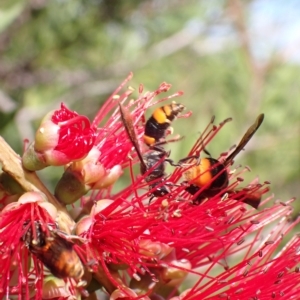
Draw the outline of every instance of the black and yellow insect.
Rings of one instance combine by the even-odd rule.
[[[163,111],[160,107],[157,112],[153,114],[147,122],[145,132],[144,139],[148,140],[147,144],[151,146],[150,150],[143,154],[141,152],[135,132],[132,118],[128,110],[126,109],[120,104],[120,110],[123,123],[130,140],[135,148],[138,157],[140,161],[140,171],[142,175],[147,174],[145,180],[149,185],[149,189],[154,197],[158,197],[166,195],[170,192],[169,187],[164,183],[166,174],[165,175],[166,161],[173,166],[177,166],[180,164],[175,164],[172,160],[168,158],[170,153],[165,151],[162,147],[155,146],[161,138],[165,137],[165,130],[169,127],[170,122],[165,122],[168,126],[159,126],[163,123],[154,122],[155,118],[162,114],[166,117],[162,119],[167,119],[166,111],[171,121],[184,107],[180,104],[175,114],[175,106],[174,102],[170,105],[165,105]],[[154,129],[159,129],[157,133]],[[152,139],[151,144],[149,141]]]
[[[219,160],[209,157],[202,158],[197,161],[196,165],[192,167],[185,172],[185,177],[188,182],[192,182],[186,189],[186,191],[193,195],[197,193],[201,188],[205,187],[203,191],[198,195],[194,201],[200,203],[204,198],[214,196],[220,192],[229,185],[229,179],[228,175],[227,168],[233,161],[236,155],[242,150],[252,137],[258,129],[262,123],[264,118],[264,114],[260,114],[257,118],[254,124],[250,126],[235,149],[224,161],[220,162]],[[257,208],[260,202],[260,197],[254,195],[251,199],[245,199],[242,201],[254,207]],[[210,154],[205,150],[206,154]]]
[[[183,105],[175,102],[160,107],[155,110],[152,115],[147,121],[145,125],[144,141],[147,146],[153,146],[161,141],[161,139],[165,138],[167,129],[171,129],[170,124],[185,108]]]

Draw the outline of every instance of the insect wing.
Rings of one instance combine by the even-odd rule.
[[[257,118],[254,124],[249,127],[249,128],[242,138],[238,145],[235,149],[226,159],[224,163],[226,165],[230,164],[235,157],[245,146],[256,132],[262,123],[264,119],[264,114],[260,114]]]

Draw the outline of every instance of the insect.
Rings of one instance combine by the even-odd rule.
[[[185,173],[185,177],[187,181],[193,181],[185,190],[194,196],[201,188],[205,187],[201,193],[195,197],[194,203],[201,203],[206,197],[210,197],[214,196],[227,187],[229,183],[229,179],[228,175],[227,168],[233,161],[236,155],[242,150],[252,137],[258,129],[262,123],[264,118],[264,114],[260,114],[257,118],[254,124],[250,126],[233,152],[222,162],[218,160],[211,157],[202,158],[198,160],[197,164],[189,169]],[[260,198],[259,194],[253,194],[252,198],[245,199],[242,201],[254,207],[257,208],[260,202]],[[205,149],[204,152],[210,156],[210,155]]]
[[[165,137],[167,129],[172,131],[172,127],[170,127],[171,122],[178,116],[178,114],[182,112],[185,108],[183,105],[175,102],[170,103],[172,104],[165,105],[158,108],[154,111],[152,115],[147,121],[145,125],[144,141],[146,145],[151,146],[158,144],[161,139]]]
[[[167,186],[162,184],[162,180],[164,180],[166,175],[165,170],[166,167],[165,162],[167,162],[173,166],[179,166],[180,164],[175,164],[169,157],[170,152],[166,152],[163,148],[153,145],[150,150],[146,154],[142,155],[135,132],[132,118],[128,110],[127,110],[119,103],[122,120],[130,140],[132,143],[136,151],[141,164],[140,167],[140,171],[142,175],[147,174],[145,180],[149,185],[149,189],[153,190],[152,195],[155,197],[163,196],[171,192]],[[154,136],[153,140],[157,141],[165,135],[164,131],[167,129],[161,130],[160,128],[159,134],[153,134],[155,126],[151,125],[150,133]],[[153,118],[154,113],[148,121]],[[168,107],[167,105],[163,107]],[[149,135],[149,130],[147,132]],[[148,123],[147,121],[146,128]],[[145,132],[146,135],[146,129]]]
[[[79,257],[73,247],[73,243],[66,239],[71,237],[67,235],[67,234],[58,230],[51,228],[52,225],[48,224],[48,230],[44,228],[40,222],[34,221],[34,227],[30,226],[22,238],[25,245],[33,255],[34,255],[48,268],[53,275],[59,278],[65,278],[70,277],[80,281],[84,273],[84,267]],[[66,238],[63,238],[64,234]]]

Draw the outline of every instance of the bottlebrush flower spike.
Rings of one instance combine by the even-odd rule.
[[[132,144],[128,137],[121,119],[119,108],[119,103],[123,103],[125,107],[132,109],[131,115],[136,128],[136,133],[140,138],[144,132],[144,122],[142,122],[146,109],[156,103],[181,95],[183,93],[179,92],[165,98],[154,101],[155,97],[169,90],[171,85],[163,82],[156,91],[143,93],[143,87],[140,85],[139,94],[136,100],[130,99],[129,98],[135,90],[129,88],[124,92],[119,95],[120,90],[131,77],[131,74],[128,77],[106,102],[97,114],[93,123],[94,127],[101,125],[97,130],[95,144],[87,157],[82,160],[71,163],[56,186],[55,195],[63,204],[72,204],[90,190],[94,190],[107,188],[114,184],[115,182],[123,173],[122,169],[127,167],[131,163],[128,155],[132,148]],[[110,116],[102,125],[104,116]],[[132,158],[137,157],[133,152]],[[102,198],[99,193],[99,198]]]
[[[149,204],[148,192],[138,196],[133,192],[142,188],[141,180],[134,180],[131,189],[124,190],[113,198],[114,202],[96,215],[91,215],[88,219],[84,219],[85,229],[86,234],[92,237],[90,247],[98,250],[94,252],[95,260],[104,265],[121,265],[122,269],[132,280],[124,285],[133,286],[146,296],[147,292],[143,282],[148,281],[148,277],[152,278],[147,286],[157,290],[161,289],[166,283],[170,284],[166,274],[177,274],[190,272],[190,267],[179,267],[176,261],[184,260],[190,266],[194,267],[208,265],[213,262],[217,264],[229,255],[234,254],[234,250],[225,251],[217,255],[221,248],[230,247],[238,238],[243,239],[253,231],[249,230],[234,230],[235,224],[239,224],[245,215],[247,216],[247,210],[236,209],[237,201],[256,193],[260,196],[268,190],[261,184],[252,184],[234,194],[227,193],[227,185],[215,197],[207,200],[202,206],[195,206],[187,199],[184,187],[180,182],[187,167],[179,168],[165,180],[171,185],[171,193],[164,197],[158,197],[154,202]],[[213,126],[207,136],[209,141],[220,130],[225,123],[222,123],[219,127]],[[180,281],[170,291],[170,295],[178,288]],[[110,270],[108,266],[106,270],[108,278]],[[119,282],[115,279],[114,284],[119,287]],[[205,245],[198,251],[200,244]],[[216,252],[216,258],[213,258],[212,254]],[[233,230],[232,235],[226,233]],[[237,187],[234,183],[230,188]],[[225,193],[227,199],[223,201]],[[132,199],[129,203],[125,199]],[[168,256],[172,254],[172,261]],[[245,219],[252,217],[250,214]],[[147,173],[143,175],[144,180]],[[178,267],[178,272],[174,271]]]
[[[1,237],[0,250],[1,255],[0,258],[1,271],[0,282],[0,298],[2,299],[6,296],[15,294],[21,299],[29,299],[32,295],[36,294],[37,299],[41,299],[42,287],[42,272],[43,266],[40,261],[34,258],[33,264],[29,258],[29,251],[24,243],[24,237],[27,229],[32,227],[36,220],[42,223],[45,228],[51,223],[54,224],[57,212],[54,206],[48,203],[44,195],[36,192],[29,192],[22,195],[17,202],[13,202],[5,206],[0,213],[0,239]],[[35,232],[33,234],[37,239],[37,233]],[[32,281],[32,275],[36,277]],[[47,206],[47,210],[43,209]]]
[[[299,238],[296,234],[289,243],[283,247],[279,254],[274,255],[275,251],[279,248],[283,238],[286,235],[299,223],[299,219],[291,223],[288,220],[293,209],[289,206],[292,200],[285,203],[281,203],[264,211],[263,214],[255,216],[248,225],[252,227],[250,231],[255,232],[254,238],[246,240],[241,240],[237,239],[232,245],[242,256],[238,257],[238,261],[231,262],[232,266],[227,265],[225,271],[221,272],[218,276],[211,277],[205,284],[201,278],[191,290],[186,299],[218,299],[222,298],[227,299],[237,298],[242,299],[298,299],[297,292],[299,285],[299,281],[300,277],[298,265],[299,247]],[[278,222],[271,231],[266,231],[264,227],[274,221]],[[219,263],[214,259],[211,269]],[[202,277],[206,279],[209,273],[205,272]],[[247,230],[247,227],[243,226],[243,230]],[[262,239],[264,231],[266,236]]]
[[[156,100],[155,97],[168,91],[171,87],[171,84],[163,83],[153,92],[143,92],[143,86],[140,86],[139,90],[139,94],[136,100],[130,99],[127,105],[125,102],[133,92],[131,88],[122,94],[117,96],[116,92],[111,96],[98,113],[93,123],[95,125],[102,121],[103,116],[108,114],[111,116],[107,122],[103,126],[98,129],[98,134],[96,138],[96,144],[101,151],[101,155],[98,162],[102,163],[107,168],[117,165],[121,165],[126,168],[129,165],[128,154],[132,148],[132,145],[128,137],[121,119],[119,107],[119,102],[127,108],[131,110],[131,114],[136,131],[137,136],[140,138],[144,133],[144,116],[146,109],[158,103],[181,95],[183,92],[179,92],[161,99]],[[133,153],[133,158],[137,156]],[[129,80],[131,76],[126,79]]]
[[[91,126],[96,132],[95,141],[84,159],[66,164],[66,174],[71,173],[79,178],[84,194],[89,189],[99,189],[80,199],[80,205],[74,205],[73,219],[67,217],[69,211],[49,204],[43,194],[35,192],[25,193],[16,201],[4,193],[0,205],[0,264],[2,268],[0,279],[0,297],[26,299],[42,299],[51,297],[77,299],[87,297],[87,289],[91,298],[96,297],[95,291],[105,289],[112,299],[170,299],[174,300],[203,299],[299,299],[299,236],[293,237],[278,254],[277,252],[283,237],[297,225],[300,220],[290,221],[292,209],[290,205],[292,201],[271,203],[274,197],[262,198],[269,188],[269,182],[260,183],[255,179],[249,183],[244,183],[243,176],[250,168],[232,168],[232,162],[225,164],[221,171],[198,185],[196,191],[191,193],[189,189],[204,172],[192,173],[191,169],[196,166],[206,152],[206,147],[216,136],[229,119],[217,125],[211,121],[191,150],[183,158],[172,172],[162,177],[153,185],[146,177],[158,166],[149,167],[145,173],[135,176],[131,166],[138,161],[120,116],[119,103],[130,112],[139,142],[143,139],[145,121],[143,117],[146,109],[156,103],[178,96],[180,92],[162,99],[153,99],[158,95],[169,90],[170,85],[163,83],[156,91],[144,93],[141,85],[136,101],[130,98],[133,91],[130,87],[124,92],[119,92],[132,76],[130,75],[101,108]],[[74,240],[61,242],[75,250],[79,271],[63,277],[63,280],[52,279],[43,269],[48,264],[34,250],[40,234],[49,233],[50,241],[54,237],[51,231],[54,227]],[[112,171],[115,167],[123,170],[129,167],[132,184],[113,194],[110,188],[103,191],[103,187],[114,182]],[[219,189],[211,192],[214,182],[222,173],[228,176]],[[170,192],[162,196],[152,197],[154,190],[166,184]],[[262,120],[260,116],[247,134],[249,139]],[[233,155],[224,152],[217,160],[220,165]],[[193,284],[182,282],[188,274],[193,275]],[[21,184],[25,191],[37,190],[31,186],[32,185]],[[84,275],[85,287],[81,280],[83,265],[86,271]],[[75,229],[76,236],[69,236],[69,229]],[[211,172],[217,165],[212,165],[205,172]],[[142,149],[142,154],[154,149]],[[158,164],[163,163],[166,157],[162,157]],[[50,200],[52,194],[44,192]],[[0,163],[4,162],[0,151]],[[18,176],[11,176],[18,182]],[[75,198],[79,198],[82,193],[78,193]]]
[[[90,249],[94,249],[93,253],[95,261],[108,266],[105,270],[108,276],[113,264],[115,269],[119,264],[119,272],[128,274],[123,278],[132,278],[122,283],[131,287],[140,295],[165,290],[168,283],[170,296],[178,289],[180,281],[170,288],[170,282],[165,275],[172,271],[176,275],[176,268],[183,273],[192,273],[199,278],[199,282],[181,299],[203,299],[215,294],[223,295],[222,289],[228,282],[222,278],[231,278],[232,274],[243,273],[252,266],[252,259],[256,257],[265,262],[262,266],[272,264],[271,255],[274,250],[272,246],[272,235],[277,239],[278,246],[281,234],[286,234],[296,223],[290,225],[281,221],[280,228],[260,243],[260,238],[266,225],[288,217],[292,211],[289,205],[278,204],[261,212],[253,214],[253,210],[242,209],[239,202],[228,199],[224,201],[216,198],[196,206],[187,201],[175,197],[173,201],[163,200],[148,204],[148,194],[131,198],[131,204],[126,201],[130,192],[127,191],[115,198],[113,203],[94,216],[89,228],[85,234],[91,237]],[[193,267],[192,272],[189,267],[181,267],[172,261],[179,261],[184,260]],[[230,257],[236,257],[240,253],[245,256],[237,261],[231,262]],[[218,271],[221,276],[213,277],[209,273]],[[209,280],[213,285],[205,284],[205,280]],[[115,279],[114,284],[119,287],[119,282]],[[202,267],[201,271],[195,271],[198,267]],[[227,289],[231,288],[229,279]],[[250,237],[255,233],[255,239]],[[233,264],[232,271],[229,265]],[[265,201],[271,201],[271,197]],[[294,253],[294,261],[297,253]]]
[[[87,118],[71,111],[62,103],[60,110],[49,112],[42,121],[41,124],[36,133],[35,140],[28,148],[25,152],[22,159],[24,168],[32,171],[39,170],[50,165],[55,166],[61,166],[77,160],[83,159],[89,152],[93,146],[95,141],[95,132]]]

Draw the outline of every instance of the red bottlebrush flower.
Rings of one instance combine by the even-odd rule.
[[[22,159],[24,167],[29,170],[38,170],[50,165],[57,166],[61,166],[77,160],[83,159],[89,152],[93,146],[95,141],[95,131],[91,126],[89,121],[86,116],[81,116],[75,112],[70,111],[64,104],[61,104],[61,109],[47,114],[42,121],[40,126],[36,132],[35,141],[25,152]]]
[[[41,278],[40,274],[42,269],[41,263],[34,259],[33,265],[29,258],[28,250],[23,241],[26,230],[34,223],[36,219],[43,220],[44,224],[52,223],[55,218],[55,209],[50,209],[54,215],[53,220],[46,211],[42,208],[45,204],[49,206],[51,204],[46,202],[45,197],[41,194],[33,192],[24,194],[19,198],[18,202],[9,203],[1,212],[0,217],[1,238],[0,249],[1,256],[0,257],[1,272],[0,283],[0,297],[16,294],[20,298],[27,299],[33,295],[36,287],[36,295],[41,299],[42,284],[41,280],[32,280],[32,275],[35,274],[37,278]],[[36,231],[34,235],[36,238]]]
[[[71,163],[56,186],[55,195],[63,204],[72,204],[90,190],[103,189],[111,186],[123,173],[122,169],[127,167],[130,163],[128,156],[132,148],[132,144],[128,137],[121,118],[119,108],[119,103],[125,103],[134,91],[131,87],[123,93],[117,96],[118,88],[111,96],[97,114],[92,126],[96,126],[103,121],[103,116],[110,116],[103,126],[98,128],[95,144],[93,148],[85,159]],[[171,85],[164,83],[155,91],[142,94],[144,88],[140,87],[138,99],[132,100],[126,106],[129,108],[133,107],[131,114],[134,123],[136,127],[136,134],[140,137],[144,134],[144,125],[142,121],[146,109],[155,103],[172,98],[181,94],[181,92],[172,95],[160,100],[153,101],[155,97],[169,90]],[[121,86],[123,86],[132,77],[130,75]],[[131,156],[135,157],[136,153]]]
[[[85,157],[94,145],[95,137],[95,133],[88,119],[84,116],[79,116],[76,112],[72,112],[66,108],[64,104],[61,104],[61,109],[54,112],[51,118],[52,122],[60,126],[59,135],[59,141],[54,150],[57,151],[62,152],[73,161],[79,160]],[[45,148],[42,142],[41,149]],[[39,150],[37,143],[35,147]],[[69,146],[71,142],[72,147]]]
[[[119,280],[111,275],[116,268],[120,274],[126,272],[128,280],[123,282],[124,286],[129,286],[139,291],[139,295],[156,292],[161,292],[168,286],[169,296],[176,292],[181,282],[180,277],[184,278],[189,272],[200,279],[197,283],[182,299],[202,299],[206,298],[217,299],[217,295],[223,295],[223,288],[231,290],[230,294],[233,298],[237,290],[241,293],[240,289],[231,287],[231,277],[237,278],[237,274],[246,282],[244,271],[250,269],[254,258],[264,261],[263,266],[268,265],[267,260],[271,263],[272,243],[267,240],[258,242],[266,225],[290,214],[290,207],[280,204],[255,214],[251,210],[241,209],[240,204],[229,198],[223,201],[219,198],[211,199],[200,205],[196,205],[178,198],[173,200],[161,199],[149,204],[147,194],[137,197],[132,197],[130,202],[126,201],[131,193],[127,191],[117,197],[107,206],[90,218],[85,229],[77,233],[90,238],[89,250],[94,259],[91,266],[96,262],[106,266],[105,270],[116,286],[120,285]],[[280,235],[288,232],[295,224],[289,226],[283,224],[276,234],[278,247]],[[175,262],[183,260],[192,267],[182,266]],[[210,273],[219,272],[219,276],[213,277]],[[291,260],[296,261],[296,252]],[[246,291],[245,295],[250,297],[250,292]],[[262,266],[260,275],[264,275]],[[196,271],[200,266],[202,271]],[[170,283],[175,280],[174,286]],[[205,284],[209,280],[210,284]]]
[[[110,168],[116,165],[123,165],[123,167],[127,167],[129,165],[128,154],[132,148],[132,144],[128,137],[127,133],[122,122],[119,107],[119,103],[124,104],[126,108],[130,109],[137,136],[141,139],[141,138],[144,133],[144,124],[145,126],[144,116],[146,109],[160,102],[172,99],[183,94],[180,91],[164,98],[160,99],[155,99],[157,96],[170,90],[171,84],[163,83],[153,92],[144,92],[142,84],[139,89],[139,94],[136,100],[131,99],[126,106],[125,102],[134,91],[131,87],[121,95],[117,95],[121,87],[125,85],[132,75],[129,75],[127,79],[122,84],[112,95],[98,112],[93,122],[94,127],[103,121],[105,116],[109,115],[110,117],[102,127],[98,128],[98,133],[96,139],[96,144],[101,152],[99,160],[106,168]],[[133,153],[133,158],[137,156]]]
[[[217,253],[222,248],[235,243],[238,236],[241,240],[253,231],[233,231],[234,224],[239,224],[245,215],[250,219],[251,214],[247,215],[247,210],[234,209],[238,204],[236,200],[247,203],[245,199],[249,200],[251,196],[260,200],[261,196],[268,190],[262,184],[253,183],[240,190],[236,189],[240,179],[228,187],[221,189],[219,195],[207,200],[202,206],[196,206],[187,200],[184,184],[180,184],[184,173],[190,166],[176,169],[162,184],[168,183],[171,191],[169,195],[157,198],[155,202],[149,204],[149,198],[148,193],[138,196],[134,192],[142,187],[140,179],[133,183],[132,187],[114,197],[112,203],[96,213],[92,212],[90,217],[82,219],[84,223],[78,222],[78,234],[91,237],[91,242],[89,250],[94,254],[92,261],[111,266],[106,269],[108,277],[112,267],[125,269],[130,281],[124,285],[134,286],[141,291],[141,287],[149,275],[153,280],[151,289],[160,290],[166,284],[170,284],[172,278],[166,276],[174,269],[174,274],[180,274],[180,269],[184,275],[190,272],[190,267],[179,267],[177,261],[183,260],[194,268],[198,266],[209,265],[213,260],[207,260],[213,253]],[[230,255],[235,254],[234,249],[217,256],[216,263]],[[224,124],[219,127],[213,127],[206,138],[211,139]],[[170,294],[177,290],[180,280],[171,287]],[[119,286],[119,280],[111,278],[115,285]],[[191,156],[195,154],[200,149],[194,148]],[[202,243],[206,246],[197,251]],[[145,295],[150,291],[142,290]],[[172,252],[172,259],[167,259]],[[233,229],[232,235],[227,234]],[[128,203],[125,199],[132,199]],[[145,173],[143,179],[149,174]]]
[[[66,204],[72,203],[91,189],[99,189],[82,198],[68,211],[59,205],[54,206],[40,193],[22,191],[37,190],[32,186],[36,179],[29,181],[32,185],[20,184],[21,190],[15,184],[1,183],[6,192],[22,194],[18,201],[4,193],[0,205],[0,264],[2,268],[0,279],[0,296],[8,298],[15,296],[21,299],[58,299],[87,297],[88,291],[94,298],[97,290],[104,289],[110,295],[110,299],[170,299],[174,300],[203,299],[297,299],[300,272],[298,266],[300,246],[298,236],[292,238],[278,254],[277,250],[282,239],[300,220],[290,221],[291,210],[290,203],[276,202],[271,206],[272,196],[262,200],[262,196],[269,190],[268,182],[260,184],[256,178],[250,183],[244,183],[243,175],[249,168],[232,168],[233,157],[249,140],[262,122],[262,116],[251,126],[235,150],[230,154],[224,153],[217,159],[212,159],[206,150],[207,144],[215,138],[228,119],[216,126],[211,121],[191,150],[178,162],[171,162],[172,153],[160,152],[159,160],[152,160],[136,177],[131,166],[139,161],[120,114],[119,103],[126,109],[130,117],[141,153],[139,158],[142,162],[152,156],[154,151],[162,151],[143,144],[145,121],[143,117],[146,109],[154,104],[178,96],[181,92],[153,101],[155,97],[169,90],[170,85],[163,83],[156,91],[143,93],[141,86],[136,100],[128,100],[134,91],[130,88],[123,93],[118,94],[131,77],[131,74],[101,108],[92,125],[96,133],[92,147],[83,147],[88,154],[83,158],[67,164],[65,173],[55,192],[56,196]],[[102,190],[113,184],[126,167],[130,171],[132,182],[129,186],[113,194],[111,189]],[[161,176],[149,176],[168,161],[172,164],[173,170],[169,175],[163,171]],[[63,111],[54,122],[63,123],[64,118],[78,118],[68,111]],[[155,193],[163,187],[167,188],[167,194]],[[51,260],[45,259],[45,251],[51,254]],[[164,130],[159,135],[158,141],[167,134]],[[65,129],[64,134],[76,132]],[[12,176],[14,180],[19,183],[18,176]],[[70,213],[73,219],[64,219]],[[188,275],[193,283],[185,281]],[[53,195],[45,193],[50,200]],[[270,207],[262,209],[267,203]],[[57,247],[62,250],[58,254]]]
[[[35,299],[47,299],[68,297],[77,293],[74,280],[80,281],[84,271],[82,263],[74,249],[72,243],[68,241],[68,234],[58,230],[55,223],[58,213],[55,207],[47,201],[44,195],[36,192],[29,192],[23,194],[18,201],[7,205],[2,211],[0,215],[1,240],[0,249],[1,254],[0,258],[2,269],[0,280],[0,296],[16,294],[21,299],[28,299],[34,295]],[[58,278],[69,279],[69,287],[62,283]],[[47,272],[50,272],[57,277],[48,278]],[[47,267],[48,271],[43,268],[43,266]],[[45,275],[45,281],[42,279]]]

